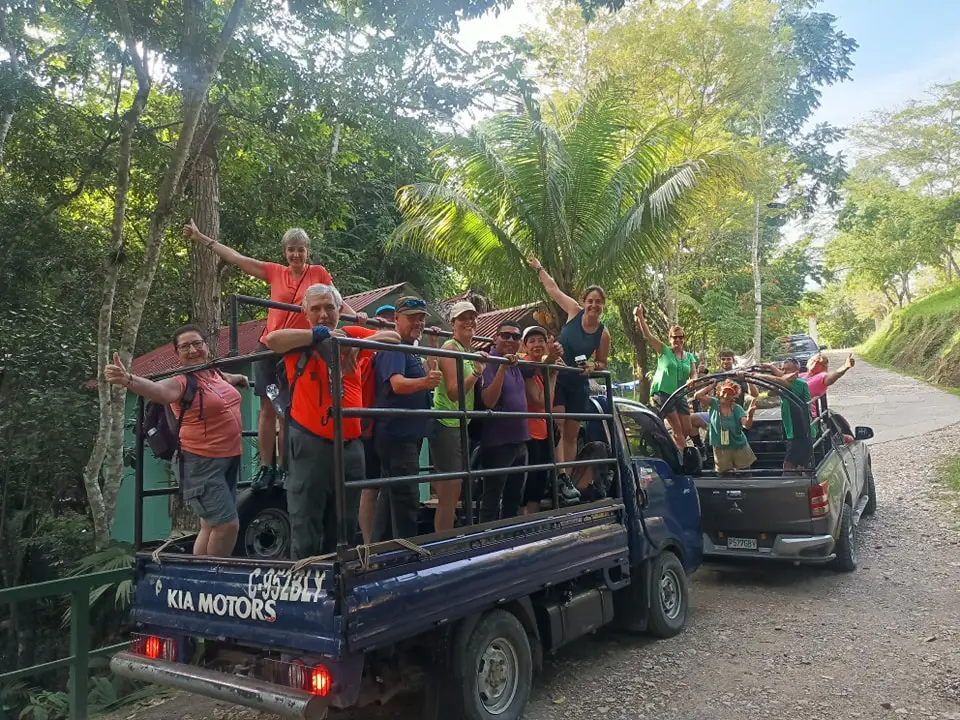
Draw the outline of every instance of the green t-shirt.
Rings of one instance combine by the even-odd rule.
[[[743,429],[741,421],[746,414],[745,410],[737,403],[733,404],[731,416],[723,416],[720,411],[719,400],[712,397],[709,418],[709,443],[713,448],[732,449],[742,448],[748,444]]]
[[[433,409],[438,410],[459,410],[459,405],[456,397],[452,399],[447,394],[445,383],[441,383],[433,392]],[[449,349],[454,349],[461,352],[469,352],[456,340],[451,338],[443,347]],[[468,378],[473,372],[475,363],[465,358],[463,362],[464,370],[464,379]],[[459,418],[442,418],[437,420],[443,425],[449,427],[459,427],[460,422]],[[474,391],[472,390],[466,393],[465,401],[467,410],[474,410]],[[447,345],[456,346],[451,348]]]
[[[788,389],[804,402],[804,410],[799,409],[785,397],[781,396],[781,414],[786,439],[791,440],[798,438],[811,438],[813,434],[810,406],[812,401],[809,387],[805,380],[798,377],[791,384]]]
[[[696,357],[691,352],[684,352],[683,357],[678,359],[669,345],[663,344],[658,358],[657,369],[651,387],[651,393],[661,392],[671,394],[685,384],[690,377],[691,369],[696,363]]]

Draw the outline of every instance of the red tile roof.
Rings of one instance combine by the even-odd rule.
[[[533,312],[541,303],[535,302],[516,307],[494,311],[478,315],[475,335],[485,337],[492,337],[503,322],[512,321],[520,323],[522,329],[535,323],[533,316]],[[480,346],[484,343],[474,343],[475,345]]]
[[[165,343],[164,345],[147,352],[133,360],[131,371],[141,377],[172,369],[178,365],[178,359],[171,343]],[[238,351],[243,355],[255,352],[266,323],[264,319],[242,322],[238,327]],[[404,283],[396,284],[347,296],[343,299],[355,309],[359,310],[364,309],[403,287]],[[226,355],[229,348],[229,327],[223,327],[220,331],[218,346],[218,355],[222,357]]]

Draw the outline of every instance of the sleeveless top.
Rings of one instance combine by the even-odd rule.
[[[433,392],[433,410],[459,410],[458,398],[449,398],[446,390],[445,383],[441,383]],[[441,418],[437,421],[446,427],[457,428],[460,424],[460,418]],[[474,370],[474,362],[464,359],[463,363],[464,379],[468,379]],[[473,410],[475,394],[473,390],[465,394],[466,410]],[[457,339],[452,339],[443,344],[453,343],[459,352],[469,352]]]
[[[582,322],[584,311],[581,309],[574,319],[568,321],[561,330],[558,340],[563,348],[563,362],[572,367],[576,366],[575,357],[580,356],[586,356],[588,360],[596,353],[600,346],[604,327],[601,322],[596,332],[588,333],[583,329]],[[558,376],[558,383],[566,385],[573,384],[587,384],[587,378],[577,376],[571,373],[561,372]]]

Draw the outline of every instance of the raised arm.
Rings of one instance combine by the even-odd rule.
[[[572,320],[582,309],[579,303],[573,298],[567,295],[561,290],[556,282],[542,266],[539,260],[531,254],[527,259],[528,264],[537,272],[538,278],[550,297],[567,313],[567,321]]]
[[[854,367],[855,361],[852,352],[848,357],[844,365],[840,370],[826,373],[825,383],[827,387],[831,386],[838,380],[844,376],[848,371]]]
[[[799,372],[793,372],[788,374],[779,375],[757,374],[753,374],[753,377],[767,381],[781,386],[788,389],[790,385],[798,376]]]
[[[182,396],[182,391],[178,382],[175,378],[170,378],[160,381],[154,381],[132,374],[120,360],[119,355],[115,352],[112,364],[106,365],[104,369],[104,379],[111,384],[122,385],[132,392],[151,401],[164,405],[168,405],[179,400]]]
[[[741,419],[742,427],[747,430],[751,429],[753,425],[754,414],[756,409],[756,402],[755,398],[752,398],[745,415]]]
[[[645,316],[645,306],[641,304],[634,308],[634,316],[643,335],[646,341],[655,351],[659,356],[663,351],[664,343],[651,332],[647,324]]]
[[[192,219],[184,228],[184,236],[196,243],[204,245],[225,262],[235,266],[244,272],[263,281],[268,281],[263,262],[243,255],[229,247],[225,246],[201,233]]]

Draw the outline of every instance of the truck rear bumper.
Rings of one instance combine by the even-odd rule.
[[[153,660],[128,652],[119,652],[111,658],[110,666],[113,673],[123,677],[175,688],[236,704],[301,720],[321,720],[327,716],[327,703],[325,699],[302,691],[242,676],[228,674],[183,664],[160,660]]]
[[[831,535],[777,535],[771,547],[760,547],[755,550],[729,549],[724,545],[714,544],[709,535],[703,533],[704,556],[742,557],[770,559],[809,563],[823,563],[831,561],[836,557],[833,551],[835,542]]]

